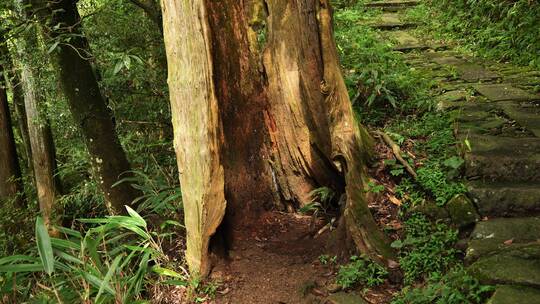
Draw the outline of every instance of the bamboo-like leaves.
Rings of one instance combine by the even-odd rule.
[[[52,246],[50,237],[48,233],[47,227],[46,227],[42,217],[38,216],[36,219],[36,224],[35,229],[37,245],[38,250],[43,266],[43,270],[50,276],[54,271],[54,258]]]

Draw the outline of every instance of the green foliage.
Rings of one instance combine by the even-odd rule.
[[[299,209],[299,212],[304,213],[309,213],[311,212],[316,213],[320,211],[325,212],[329,209],[332,202],[335,196],[335,192],[331,188],[325,187],[320,187],[310,192],[310,196],[312,199],[311,203],[304,206]]]
[[[335,37],[344,70],[344,75],[351,99],[358,110],[364,105],[381,108],[397,108],[408,111],[421,111],[432,107],[432,102],[428,97],[429,81],[421,74],[407,66],[399,53],[392,51],[392,45],[381,41],[378,32],[365,25],[360,23],[377,13],[372,10],[365,10],[361,2],[350,4],[351,1],[341,1],[335,14],[335,22],[336,28]],[[370,119],[368,116],[363,119]]]
[[[384,185],[377,185],[375,182],[371,181],[369,181],[367,187],[368,185],[368,192],[375,193],[377,194],[383,192],[385,189]]]
[[[538,21],[540,17],[540,2],[524,0],[508,1],[476,0],[431,0],[417,8],[410,13],[410,18],[428,23],[424,30],[432,34],[436,34],[437,38],[458,40],[460,44],[464,45],[480,55],[502,61],[511,60],[519,64],[532,66],[536,68],[540,68],[540,41],[538,37]]]
[[[405,119],[396,121],[388,127],[394,134],[399,134],[400,137],[408,138],[414,142],[415,153],[425,158],[421,167],[417,169],[417,185],[413,185],[410,180],[402,180],[397,190],[398,194],[403,198],[408,197],[410,201],[414,204],[421,202],[422,192],[425,192],[434,198],[438,205],[443,205],[455,195],[466,192],[466,187],[460,182],[454,179],[460,175],[460,170],[464,162],[462,158],[458,156],[458,152],[456,147],[452,129],[452,118],[446,114],[436,113],[427,113],[419,117],[412,116]],[[391,167],[395,175],[400,175],[397,167]],[[388,164],[395,166],[395,161],[390,161]]]
[[[388,274],[387,270],[382,266],[369,260],[368,258],[364,257],[352,256],[349,263],[340,267],[337,275],[336,282],[344,288],[349,288],[360,285],[371,287],[383,284]]]
[[[150,231],[147,223],[137,212],[126,206],[129,216],[110,216],[106,218],[84,219],[79,221],[88,227],[84,233],[69,228],[61,227],[55,228],[64,236],[60,238],[49,236],[41,218],[37,218],[36,225],[37,251],[40,258],[35,257],[35,253],[27,255],[16,255],[0,259],[1,285],[0,294],[6,297],[16,297],[19,301],[34,293],[33,297],[45,299],[44,303],[55,301],[66,303],[71,303],[91,301],[95,303],[130,303],[144,298],[142,292],[145,284],[167,283],[167,277],[186,282],[186,272],[182,275],[165,267],[172,264],[162,250],[162,234]],[[42,288],[25,290],[30,286],[34,285],[37,280]],[[43,271],[50,276],[42,276]]]
[[[442,206],[448,201],[456,195],[467,191],[466,187],[461,182],[452,182],[448,180],[447,175],[444,169],[439,161],[430,161],[417,170],[418,177],[417,181],[423,188],[430,191],[434,196],[438,206]]]
[[[151,176],[141,171],[133,170],[133,176],[128,178],[121,179],[117,184],[128,182],[133,187],[141,191],[143,195],[139,197],[132,203],[137,206],[139,212],[143,211],[147,213],[159,214],[165,217],[175,216],[182,208],[181,193],[180,188],[177,184],[176,180],[172,181],[167,179],[168,177],[163,175]]]
[[[332,256],[325,254],[324,255],[320,255],[318,258],[320,263],[323,265],[334,264],[337,262],[337,256]]]
[[[443,275],[436,273],[430,276],[425,285],[421,287],[406,287],[401,292],[392,302],[392,304],[476,304],[483,303],[486,297],[493,289],[493,287],[479,284],[479,282],[468,274],[461,266],[456,266],[447,273]]]
[[[421,279],[436,273],[443,273],[457,262],[457,252],[453,247],[457,239],[457,231],[450,229],[447,225],[440,223],[433,223],[428,220],[423,215],[415,214],[405,221],[405,239],[394,241],[392,247],[400,249],[400,263],[401,267],[404,272],[404,280],[406,284],[412,284],[416,279]]]

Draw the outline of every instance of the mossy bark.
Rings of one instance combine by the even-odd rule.
[[[74,0],[64,0],[49,2],[38,0],[29,9],[31,14],[37,13],[41,20],[50,20],[43,25],[44,31],[47,36],[60,42],[55,53],[57,57],[58,73],[63,91],[67,99],[71,114],[82,131],[85,143],[90,155],[95,178],[104,195],[109,207],[116,212],[125,212],[124,205],[129,205],[141,194],[127,183],[121,183],[113,187],[122,178],[131,176],[131,168],[116,132],[112,114],[101,92],[90,61],[92,57],[88,43],[81,29],[81,19]],[[71,38],[67,41],[62,40],[67,36]]]
[[[234,241],[235,232],[252,224],[259,214],[269,208],[293,210],[311,202],[311,191],[324,185],[346,195],[346,213],[349,232],[360,250],[378,260],[389,258],[392,254],[384,235],[378,228],[367,206],[364,194],[365,161],[370,140],[355,119],[339,66],[332,30],[330,5],[325,1],[313,0],[287,1],[283,0],[219,1],[200,0],[186,1],[162,1],[165,39],[169,68],[169,80],[176,150],[180,172],[188,235],[187,256],[191,271],[204,275],[209,272],[208,248],[209,240],[225,217]]]
[[[38,79],[38,66],[33,60],[32,53],[40,50],[37,40],[37,33],[35,29],[27,31],[17,42],[17,52],[20,59],[21,78],[21,82],[24,94],[24,105],[29,135],[29,139],[34,171],[34,176],[37,192],[40,211],[44,219],[45,223],[49,228],[54,221],[55,209],[58,208],[56,202],[60,187],[58,180],[55,178],[56,162],[54,144],[51,129],[46,116],[43,95],[39,90]]]

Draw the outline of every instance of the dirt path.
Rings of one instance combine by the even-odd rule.
[[[312,239],[311,234],[317,231],[321,223],[314,225],[311,217],[277,212],[269,212],[260,219],[256,229],[240,235],[230,252],[230,261],[217,266],[212,273],[212,278],[223,281],[225,288],[224,295],[218,296],[216,303],[223,304],[228,303],[232,304],[251,303],[271,304],[284,303],[288,304],[305,303],[323,303],[323,291],[317,296],[317,288],[323,287],[334,274],[331,268],[320,263],[318,257],[326,253],[325,245],[327,238],[326,234]]]

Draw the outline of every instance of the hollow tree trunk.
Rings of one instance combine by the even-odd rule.
[[[22,206],[24,203],[20,195],[23,191],[21,180],[21,173],[18,161],[15,142],[13,134],[12,122],[8,102],[6,91],[7,83],[2,75],[4,75],[5,71],[1,62],[0,63],[0,202],[8,202],[13,201],[16,206]],[[0,40],[0,44],[4,42]],[[7,205],[3,205],[3,207],[7,207]]]
[[[29,139],[32,157],[34,171],[34,175],[40,211],[43,217],[45,223],[49,228],[54,220],[53,218],[56,214],[55,209],[57,209],[56,200],[59,193],[59,184],[55,177],[56,163],[54,144],[51,130],[48,122],[48,118],[44,115],[45,101],[42,96],[38,82],[38,74],[39,66],[34,60],[33,54],[40,51],[37,39],[37,31],[34,29],[30,29],[18,40],[16,45],[18,56],[20,60],[21,76],[21,82],[24,95],[24,104],[29,135]]]
[[[81,20],[77,9],[75,0],[62,0],[53,2],[41,1],[34,7],[41,20],[51,20],[43,27],[47,36],[60,42],[56,51],[58,61],[60,81],[72,115],[75,121],[81,129],[90,155],[95,177],[102,191],[109,206],[116,212],[125,212],[124,205],[129,205],[141,194],[127,183],[121,183],[114,186],[120,179],[131,176],[129,163],[116,132],[112,114],[105,101],[100,89],[90,61],[92,57],[87,40],[81,30]],[[70,36],[69,41],[63,41],[65,36]]]
[[[340,70],[333,38],[330,7],[326,0],[176,1],[162,1],[175,141],[181,180],[187,232],[187,260],[192,272],[204,275],[209,272],[208,246],[210,238],[224,217],[233,230],[248,224],[269,205],[290,209],[311,202],[310,191],[325,185],[346,196],[345,217],[349,233],[360,251],[380,261],[393,256],[383,233],[379,230],[367,206],[364,193],[365,160],[371,140],[354,120],[352,109]]]

